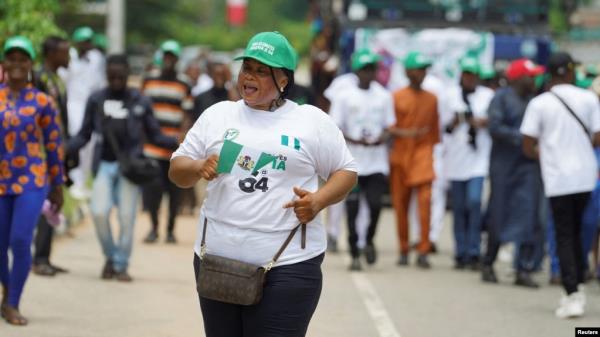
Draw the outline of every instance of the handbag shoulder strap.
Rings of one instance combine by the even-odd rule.
[[[305,250],[306,244],[306,224],[302,223],[295,227],[288,236],[280,248],[274,256],[268,265],[264,270],[269,271],[285,250],[289,244],[299,228],[301,228],[301,232],[302,236],[301,241],[301,248]],[[206,238],[207,218],[205,217],[203,226],[203,230],[201,242],[201,258],[205,254],[206,242]]]
[[[586,133],[587,137],[591,142],[590,133],[588,129],[582,121],[577,115],[563,99],[553,91],[548,91],[555,97],[556,97],[569,112],[576,120],[580,125]]]

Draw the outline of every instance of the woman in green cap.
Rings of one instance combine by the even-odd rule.
[[[0,84],[0,277],[3,289],[0,313],[7,322],[14,325],[25,325],[29,322],[19,311],[20,298],[32,264],[31,245],[34,231],[46,197],[50,204],[50,211],[56,213],[62,207],[63,161],[62,141],[59,116],[53,100],[30,84],[32,67],[35,53],[30,41],[22,35],[8,38],[3,49],[3,63],[7,78],[6,84]],[[10,248],[13,258],[12,269],[9,265],[8,254]]]
[[[243,60],[237,87],[243,99],[236,102],[220,102],[210,107],[201,115],[171,159],[170,179],[182,188],[193,186],[200,179],[208,179],[207,197],[201,212],[194,259],[196,277],[202,274],[201,258],[209,254],[267,267],[266,279],[262,299],[255,305],[234,304],[199,296],[206,337],[233,337],[304,336],[319,299],[322,285],[321,265],[326,247],[326,234],[318,213],[327,206],[342,200],[355,184],[357,167],[346,146],[342,133],[324,111],[310,105],[299,105],[285,98],[294,82],[297,54],[284,36],[276,32],[264,32],[256,35],[250,40],[243,55],[237,58]],[[278,259],[273,256],[281,248],[285,249]],[[319,177],[328,181],[319,188]],[[282,244],[287,238],[292,238],[287,247]],[[299,227],[298,235],[292,236]]]

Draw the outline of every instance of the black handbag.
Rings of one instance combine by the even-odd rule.
[[[115,135],[110,127],[106,127],[110,118],[106,118],[104,126],[109,143],[116,156],[119,163],[119,169],[122,175],[135,184],[139,185],[147,183],[155,179],[160,175],[161,171],[159,164],[155,159],[144,157],[143,154],[139,157],[131,157],[123,153],[119,146]]]
[[[200,265],[200,269],[197,280],[197,289],[199,296],[204,298],[232,304],[243,305],[254,305],[259,303],[262,298],[266,275],[270,270],[288,245],[299,228],[302,227],[302,237],[301,241],[302,249],[305,249],[306,228],[306,224],[300,224],[293,229],[283,244],[267,266],[260,266],[236,260],[210,254],[206,254],[206,243],[205,239],[206,235],[207,220],[205,217],[201,244]]]

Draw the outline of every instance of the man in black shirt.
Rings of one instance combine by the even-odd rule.
[[[143,156],[143,146],[145,140],[162,147],[174,150],[178,145],[177,139],[161,133],[159,125],[153,114],[151,100],[136,90],[127,87],[129,68],[125,55],[113,55],[108,58],[106,68],[108,87],[92,94],[87,102],[81,131],[68,142],[67,153],[74,153],[90,141],[92,133],[102,135],[102,140],[97,143],[94,150],[93,170],[95,177],[90,209],[100,243],[106,260],[101,277],[105,279],[115,278],[120,281],[128,282],[132,280],[127,271],[133,240],[133,229],[137,212],[137,201],[140,194],[140,188],[124,176],[120,169],[117,151],[130,158]],[[120,230],[118,241],[114,240],[110,229],[109,216],[113,206],[117,207]],[[108,137],[115,137],[118,148],[113,148]]]

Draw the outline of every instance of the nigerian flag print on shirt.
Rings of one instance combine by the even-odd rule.
[[[217,173],[227,173],[235,175],[239,177],[244,177],[250,174],[256,176],[261,169],[267,166],[271,166],[274,170],[277,163],[277,157],[253,148],[239,144],[229,140],[225,139],[219,156],[219,161],[217,169]]]
[[[184,156],[194,159],[204,159],[214,154],[219,156],[216,178],[209,182],[207,189],[207,198],[203,205],[202,216],[222,226],[209,226],[209,231],[221,228],[237,228],[241,231],[255,231],[259,233],[275,233],[274,245],[279,246],[298,222],[293,209],[284,209],[282,205],[297,198],[292,189],[298,187],[311,192],[318,191],[319,178],[328,179],[331,174],[339,170],[356,171],[356,164],[346,146],[342,133],[329,116],[319,109],[309,105],[299,105],[289,100],[276,111],[264,111],[252,109],[241,100],[236,102],[220,102],[207,109],[194,124],[173,157]],[[318,237],[316,245],[324,250],[325,244],[324,229],[318,216],[308,226],[308,236]],[[268,261],[279,247],[274,247],[273,251],[269,250],[265,257]],[[220,245],[227,246],[227,242],[218,241]],[[236,253],[223,255],[233,258]],[[282,240],[277,239],[279,234],[283,235]],[[236,251],[242,243],[236,243]],[[288,255],[296,251],[292,247]],[[287,263],[284,256],[282,263]]]

